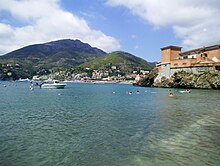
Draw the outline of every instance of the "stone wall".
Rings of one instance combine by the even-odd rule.
[[[146,77],[142,79],[134,85],[140,86],[151,87],[176,88],[185,88],[189,89],[194,88],[213,89],[220,89],[220,72],[216,72],[212,71],[205,72],[201,74],[194,74],[190,72],[184,71],[175,71],[175,72],[170,78],[164,77],[162,77],[158,78],[159,74],[157,69],[156,68],[150,72]],[[201,70],[197,68],[196,70],[198,71]]]
[[[169,78],[162,77],[160,80],[155,80],[152,86],[156,87],[173,88],[186,88],[190,89],[193,88],[212,89],[220,89],[220,73],[218,72],[206,72],[202,74],[196,74],[188,73],[184,71],[179,71],[181,72],[177,72],[174,74]]]
[[[205,72],[212,71],[216,70],[213,68],[215,67],[190,67],[190,68],[188,67],[186,68],[172,68],[170,69],[170,73],[169,77],[166,78],[168,78],[172,76],[173,74],[177,72],[184,71],[188,73],[197,74],[201,74]]]
[[[206,66],[202,67],[194,67],[178,68],[170,68],[170,64],[168,63],[166,64],[161,65],[161,69],[159,71],[158,75],[155,79],[156,82],[161,81],[161,78],[171,78],[175,73],[184,72],[199,75],[197,74],[202,74],[206,72],[215,71],[215,67],[210,67]]]
[[[165,77],[169,78],[170,76],[170,70],[171,72],[170,67],[170,63],[165,63],[167,64],[162,64],[161,67],[158,77],[161,77],[159,78],[164,77]]]

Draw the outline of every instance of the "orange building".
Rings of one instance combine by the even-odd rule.
[[[183,52],[181,52],[181,47],[175,46],[170,46],[162,48],[161,49],[161,63],[157,64],[156,66],[159,70],[159,77],[168,77],[168,78],[174,74],[176,72],[180,71],[184,71],[196,74],[200,74],[206,71],[220,71],[220,45],[214,45],[212,46],[204,47],[191,50]]]

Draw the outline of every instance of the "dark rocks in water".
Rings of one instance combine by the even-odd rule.
[[[139,86],[153,87],[172,88],[184,88],[191,89],[189,88],[208,89],[220,89],[220,72],[214,72],[212,71],[197,75],[198,74],[189,73],[182,71],[180,72],[178,72],[172,75],[171,78],[162,77],[162,78],[155,80],[156,76],[158,76],[152,73],[151,73],[145,78],[141,80],[136,84]]]
[[[153,86],[155,78],[158,76],[158,69],[153,69],[148,75],[133,85],[137,86],[150,87],[152,87]]]
[[[169,79],[171,83],[171,87],[180,88],[193,88],[210,89],[220,89],[220,73],[218,72],[206,72],[202,74],[196,75],[197,74],[187,73],[182,71],[182,72],[175,73],[170,79]]]
[[[174,73],[171,78],[162,77],[161,79],[157,79],[157,81],[155,81],[153,85],[156,87],[160,87],[173,88],[194,88],[195,82],[195,77],[196,75],[190,73],[182,72],[177,72],[179,73]]]

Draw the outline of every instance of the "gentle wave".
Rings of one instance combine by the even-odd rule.
[[[169,98],[167,89],[162,89],[140,88],[129,85],[80,84],[68,83],[68,89],[56,90],[35,89],[30,91],[27,84],[18,82],[17,86],[0,87],[0,130],[0,165],[93,165],[145,165],[149,166],[154,165],[188,165],[197,166],[220,165],[219,159],[220,153],[220,111],[219,113],[220,104],[218,101],[220,95],[218,91],[198,90],[194,90],[189,94],[183,93],[173,90],[174,94],[173,98]],[[130,95],[126,92],[134,92]],[[134,93],[138,90],[139,94]]]

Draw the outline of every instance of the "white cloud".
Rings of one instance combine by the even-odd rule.
[[[132,13],[139,16],[144,20],[151,24],[156,28],[171,27],[178,38],[182,39],[182,45],[187,48],[199,47],[204,45],[208,45],[215,44],[220,42],[220,33],[219,29],[220,25],[220,0],[134,0],[107,0],[107,4],[113,6],[123,6],[131,10]]]
[[[115,38],[106,35],[102,32],[91,28],[89,26],[85,20],[69,12],[64,10],[60,5],[58,0],[37,0],[39,1],[31,0],[0,0],[0,13],[4,11],[10,14],[13,19],[9,18],[5,18],[0,21],[0,54],[2,54],[27,45],[32,44],[46,42],[53,40],[64,39],[64,38],[73,39],[79,39],[84,42],[86,42],[95,47],[100,48],[108,52],[111,51],[116,50],[120,48],[120,44]],[[15,26],[14,21],[18,22],[22,26]]]

